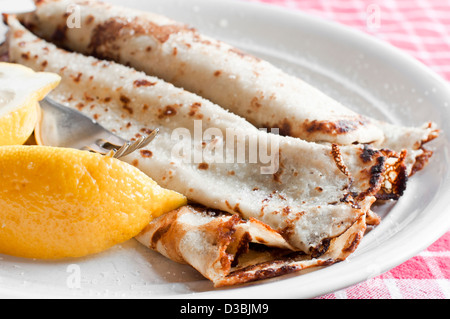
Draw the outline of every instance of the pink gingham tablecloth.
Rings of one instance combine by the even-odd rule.
[[[450,82],[450,0],[242,0],[242,1],[267,3],[301,11],[350,26],[390,43],[422,62],[446,80]],[[432,245],[414,257],[395,268],[383,274],[351,287],[322,296],[317,299],[450,299],[450,230]]]

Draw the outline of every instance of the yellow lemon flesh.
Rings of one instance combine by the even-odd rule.
[[[42,100],[48,93],[58,85],[61,79],[57,74],[41,72],[35,72],[28,68],[18,64],[0,62],[0,145],[20,145],[26,142],[31,135],[38,119],[38,101]]]
[[[79,257],[99,252],[134,237],[154,218],[186,204],[186,198],[181,194],[161,188],[149,177],[133,166],[116,159],[84,151],[40,146],[2,146],[0,150],[0,175],[2,180],[0,188],[0,253],[21,257],[45,259],[56,259],[68,257]]]

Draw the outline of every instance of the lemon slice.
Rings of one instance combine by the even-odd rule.
[[[58,85],[61,79],[58,74],[39,72],[34,72],[33,70],[18,64],[0,62],[0,145],[20,145],[26,142],[31,135],[35,127],[38,117],[38,101],[42,100],[48,93]]]
[[[0,253],[27,258],[54,259],[69,257],[80,257],[99,252],[134,237],[154,218],[186,204],[186,198],[181,194],[162,188],[148,176],[133,166],[116,159],[84,151],[42,146],[0,146],[0,175],[2,179],[0,190]]]

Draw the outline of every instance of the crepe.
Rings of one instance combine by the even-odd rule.
[[[354,112],[300,79],[289,75],[267,62],[243,52],[227,44],[201,34],[191,27],[162,16],[94,1],[73,0],[38,0],[37,11],[23,17],[23,21],[33,32],[66,48],[124,64],[158,77],[202,96],[246,119],[257,127],[278,128],[281,134],[315,142],[325,142],[343,145],[371,143],[375,148],[387,148],[397,152],[408,151],[406,160],[409,176],[423,168],[433,153],[422,146],[439,135],[435,123],[426,123],[421,127],[406,127],[391,125]],[[76,18],[67,13],[67,7],[75,4],[79,7],[79,27],[68,28],[66,24]]]
[[[140,242],[144,245],[179,263],[188,264],[196,269],[205,277],[213,282],[215,287],[229,286],[259,280],[270,278],[314,267],[327,266],[345,259],[355,250],[364,234],[366,228],[365,216],[361,216],[345,233],[329,242],[327,252],[317,257],[312,256],[295,250],[286,242],[280,234],[269,227],[254,219],[244,220],[237,215],[232,215],[196,206],[184,206],[152,221],[136,238]]]
[[[62,78],[61,84],[49,95],[52,99],[82,112],[125,139],[132,139],[159,127],[160,133],[148,148],[128,156],[125,160],[141,169],[163,187],[177,191],[185,195],[193,202],[215,209],[239,215],[244,219],[255,218],[277,231],[296,250],[309,254],[324,254],[327,250],[329,241],[341,235],[363,216],[370,214],[370,208],[376,198],[396,199],[404,193],[407,179],[405,154],[358,145],[341,146],[312,143],[259,130],[244,119],[203,98],[126,66],[63,50],[37,37],[26,29],[11,15],[6,18],[10,29],[8,41],[10,61],[23,64],[35,70],[59,73]],[[261,156],[261,150],[269,150],[267,157]],[[251,151],[254,145],[260,151],[256,154]],[[241,155],[246,155],[243,162],[238,159]]]

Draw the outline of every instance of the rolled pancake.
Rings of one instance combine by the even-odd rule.
[[[162,186],[183,193],[192,201],[208,207],[236,214],[248,219],[252,217],[265,223],[280,233],[290,245],[307,253],[324,250],[324,243],[341,234],[368,212],[376,196],[384,198],[398,198],[404,191],[407,179],[404,153],[399,154],[385,150],[381,151],[358,145],[344,146],[310,143],[299,139],[272,134],[257,129],[245,120],[202,98],[156,78],[122,65],[65,51],[37,37],[26,29],[11,15],[5,18],[10,28],[8,40],[10,61],[23,64],[35,70],[54,72],[62,76],[61,84],[49,95],[52,99],[82,112],[125,139],[131,139],[159,127],[160,133],[148,148],[128,156],[125,160],[141,169]],[[234,139],[241,141],[247,152],[253,143],[258,150],[271,149],[270,163],[259,157],[253,162],[247,156],[243,163],[234,158],[243,154],[239,144]],[[180,147],[192,152],[192,157],[181,156],[177,151]],[[215,154],[219,150],[229,161],[216,161]],[[209,130],[214,130],[214,136],[205,134]],[[200,162],[195,158],[200,153]],[[177,139],[181,131],[183,138]]]
[[[280,234],[269,227],[254,219],[243,220],[236,215],[232,215],[199,207],[185,206],[174,211],[168,213],[152,221],[136,238],[139,242],[176,262],[190,265],[196,269],[204,276],[213,282],[215,287],[228,286],[275,277],[313,267],[326,266],[346,259],[357,247],[365,232],[365,217],[363,216],[352,225],[345,233],[329,242],[327,252],[319,256],[313,256],[293,250]]]
[[[71,0],[38,0],[36,11],[23,17],[25,24],[35,33],[68,49],[129,65],[148,74],[153,75],[204,97],[246,119],[257,127],[278,128],[281,134],[295,137],[314,142],[327,142],[342,145],[371,143],[375,148],[387,148],[398,152],[408,150],[407,165],[410,174],[424,166],[431,153],[423,149],[422,145],[439,135],[435,124],[427,123],[421,127],[401,127],[378,121],[354,112],[300,79],[289,75],[267,62],[243,52],[227,44],[203,35],[190,27],[162,16],[95,1]],[[79,5],[78,11],[80,27],[68,28],[67,23],[73,19],[67,11],[70,5]]]

